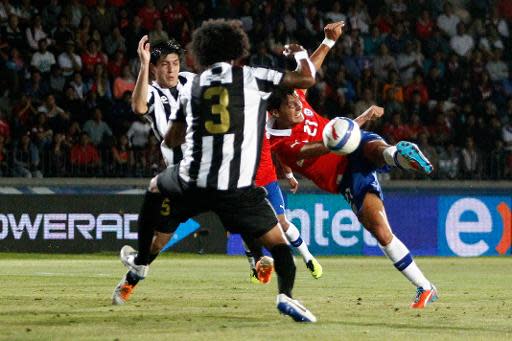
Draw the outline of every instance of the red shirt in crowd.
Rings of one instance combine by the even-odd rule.
[[[104,55],[100,52],[96,52],[96,54],[89,54],[87,51],[83,53],[81,57],[82,61],[84,74],[88,75],[92,75],[94,72],[95,66],[98,64],[105,64],[105,59]]]
[[[92,144],[88,144],[85,146],[78,144],[73,146],[70,152],[70,160],[73,165],[83,166],[84,165],[93,165],[99,163],[100,159],[97,149]]]
[[[145,6],[139,10],[139,11],[137,15],[141,18],[142,22],[142,27],[147,30],[150,31],[154,29],[155,20],[160,19],[160,13],[155,7],[151,9]]]

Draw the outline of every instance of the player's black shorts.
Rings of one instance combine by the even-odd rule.
[[[266,190],[261,187],[251,187],[229,191],[223,191],[211,189],[189,188],[180,180],[177,167],[170,167],[159,174],[157,180],[158,187],[161,193],[168,198],[169,212],[165,222],[156,230],[165,233],[174,232],[180,224],[192,217],[207,211],[212,211],[218,215],[225,229],[233,233],[242,233],[257,238],[269,231],[277,224],[277,219],[274,211],[266,198]]]

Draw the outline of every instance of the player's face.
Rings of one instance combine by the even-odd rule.
[[[281,122],[281,123],[285,124],[289,126],[294,126],[300,123],[305,119],[302,113],[302,105],[298,96],[294,92],[294,94],[289,95],[283,100],[279,109],[278,118]]]
[[[176,86],[178,82],[178,74],[180,71],[180,62],[179,57],[176,53],[171,53],[160,59],[155,67],[155,77],[158,84],[163,87],[171,88]]]

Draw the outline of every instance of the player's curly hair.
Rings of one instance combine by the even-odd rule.
[[[192,51],[198,63],[203,67],[207,67],[218,62],[227,62],[245,57],[249,54],[250,46],[248,36],[242,28],[240,21],[234,20],[217,19],[205,21],[194,33],[192,39]]]
[[[267,109],[268,111],[277,110],[279,109],[284,99],[286,99],[287,95],[291,95],[294,93],[294,89],[284,86],[279,86],[274,90],[270,96],[267,101]]]
[[[151,64],[156,65],[160,58],[165,58],[168,54],[174,53],[181,57],[183,50],[181,46],[175,39],[171,38],[170,40],[166,41],[159,41],[151,45],[150,52],[150,60]]]

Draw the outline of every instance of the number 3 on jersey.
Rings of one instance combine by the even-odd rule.
[[[221,134],[225,133],[229,130],[230,126],[230,114],[227,108],[229,104],[229,95],[228,90],[224,87],[220,86],[216,86],[207,89],[204,93],[203,98],[206,100],[210,100],[214,97],[218,97],[218,103],[212,104],[211,108],[211,112],[212,118],[205,121],[205,130],[211,134]],[[212,115],[219,115],[218,124],[214,120],[215,116]]]

